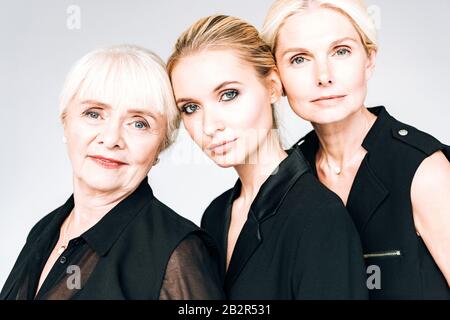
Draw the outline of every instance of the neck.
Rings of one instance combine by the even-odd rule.
[[[240,197],[244,200],[244,203],[251,204],[256,196],[261,186],[273,172],[282,161],[287,157],[287,153],[284,151],[278,138],[273,132],[270,132],[268,136],[261,145],[260,144],[254,154],[249,155],[244,164],[234,166],[237,172],[241,181],[242,185]]]
[[[73,182],[74,190],[74,207],[71,216],[73,228],[80,232],[74,232],[81,234],[101,220],[110,210],[135,190],[133,189],[126,189],[102,191],[101,190],[93,189],[80,179],[75,177]]]
[[[376,119],[374,115],[363,106],[359,110],[341,121],[327,124],[312,124],[320,141],[319,156],[323,156],[329,163],[337,167],[342,168],[357,152],[361,150],[363,141]]]

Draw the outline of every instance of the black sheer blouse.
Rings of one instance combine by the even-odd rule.
[[[128,299],[223,299],[222,287],[218,275],[215,246],[210,237],[192,223],[173,212],[154,197],[146,178],[134,192],[115,207],[94,226],[79,237],[71,240],[67,248],[58,258],[38,292],[36,293],[40,276],[46,262],[58,240],[60,227],[73,208],[73,196],[62,206],[41,220],[32,230],[0,295],[0,299]]]

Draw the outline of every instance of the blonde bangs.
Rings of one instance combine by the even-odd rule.
[[[93,51],[82,58],[73,68],[68,76],[60,97],[60,112],[62,120],[64,120],[66,110],[72,103],[88,100],[94,100],[119,107],[123,106],[146,109],[166,117],[167,121],[167,136],[165,148],[173,141],[172,134],[179,125],[179,119],[169,79],[164,64],[160,58],[148,50],[132,46],[118,46]]]

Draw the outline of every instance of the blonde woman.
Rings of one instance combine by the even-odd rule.
[[[64,138],[73,170],[73,195],[61,206],[46,216],[34,226],[0,294],[0,299],[103,299],[219,299],[223,297],[215,260],[215,249],[210,238],[192,223],[178,215],[155,198],[147,180],[148,171],[157,163],[158,154],[169,145],[178,122],[171,87],[163,62],[153,53],[141,48],[132,46],[118,46],[91,51],[77,63],[69,74],[61,95],[61,118],[64,129]]]
[[[243,21],[229,16],[218,15],[200,19],[181,35],[168,62],[168,70],[171,78],[177,105],[185,127],[193,139],[208,157],[222,168],[234,167],[239,176],[235,186],[215,199],[206,210],[202,219],[202,225],[215,239],[219,246],[221,254],[220,265],[227,297],[233,299],[361,299],[367,298],[362,252],[356,230],[339,198],[320,184],[312,175],[299,149],[284,151],[275,128],[274,105],[281,95],[281,85],[270,49],[262,40],[254,27]]]
[[[314,130],[299,141],[296,148],[304,153],[316,175],[324,185],[337,194],[345,204],[360,234],[366,263],[372,271],[368,280],[371,299],[420,299],[429,298],[450,299],[450,181],[449,148],[431,136],[392,117],[384,107],[366,108],[364,104],[367,91],[367,84],[374,69],[378,47],[376,29],[363,2],[358,0],[279,0],[273,4],[264,23],[263,36],[271,46],[276,59],[284,89],[291,107],[298,116],[312,123]]]

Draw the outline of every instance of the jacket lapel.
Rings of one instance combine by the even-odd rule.
[[[347,208],[352,218],[359,233],[362,234],[367,224],[372,216],[380,205],[388,195],[389,191],[377,177],[371,168],[368,159],[369,154],[366,155],[361,164],[352,186],[347,203]]]
[[[278,167],[264,183],[261,187],[257,195],[250,208],[247,220],[240,233],[233,252],[225,278],[225,288],[228,293],[233,284],[255,251],[262,244],[262,236],[260,230],[260,225],[276,214],[287,193],[299,178],[304,174],[310,170],[310,168],[300,151],[295,149],[291,149],[287,151],[288,157],[282,161]],[[231,215],[233,201],[240,195],[241,186],[239,179],[227,205],[223,241],[226,255],[228,232]]]
[[[225,281],[225,289],[227,293],[230,290],[232,285],[243,269],[251,256],[261,243],[261,237],[259,228],[259,224],[251,210],[250,210],[248,218],[242,229],[237,241],[230,261],[228,270],[226,274]]]

